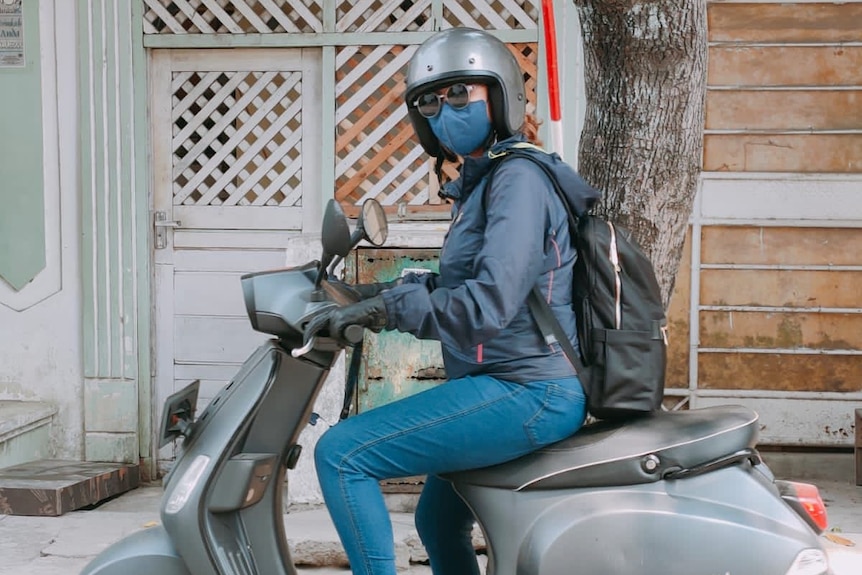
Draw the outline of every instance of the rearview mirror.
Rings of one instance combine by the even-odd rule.
[[[369,199],[363,203],[355,234],[361,234],[360,238],[364,237],[371,244],[378,247],[384,244],[388,236],[388,224],[385,212],[382,206],[377,200]]]

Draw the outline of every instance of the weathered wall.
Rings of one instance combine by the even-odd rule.
[[[761,411],[766,442],[849,445],[852,437],[851,404],[862,393],[862,299],[859,233],[862,222],[862,53],[862,3],[772,3],[711,2],[709,6],[709,68],[702,189],[670,313],[672,326],[670,388],[691,389],[714,402],[742,397]]]
[[[53,404],[60,410],[54,419],[55,456],[74,459],[82,454],[81,434],[83,413],[81,394],[81,302],[79,252],[79,199],[77,177],[77,141],[76,46],[75,27],[61,24],[75,21],[74,3],[35,0],[24,4],[29,8],[40,7],[25,14],[25,34],[38,24],[40,46],[27,46],[27,66],[41,67],[41,146],[44,164],[35,166],[42,173],[44,183],[37,192],[43,194],[44,206],[43,210],[45,266],[30,282],[16,289],[0,279],[0,400],[45,401]],[[0,241],[10,242],[13,251],[27,240],[27,235],[12,237],[0,233]],[[4,72],[0,71],[0,89],[4,94],[9,87],[3,85]],[[14,134],[3,132],[3,138],[13,138]]]

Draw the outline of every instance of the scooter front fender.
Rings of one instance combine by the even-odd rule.
[[[169,535],[161,525],[137,532],[113,544],[100,554],[84,568],[80,575],[151,575],[155,573],[162,575],[190,575],[190,572],[172,543]]]

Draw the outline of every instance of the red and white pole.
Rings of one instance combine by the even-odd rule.
[[[545,42],[546,64],[548,79],[550,114],[551,122],[550,122],[553,150],[562,157],[563,151],[563,130],[561,118],[560,88],[559,79],[553,0],[542,0],[542,12]]]

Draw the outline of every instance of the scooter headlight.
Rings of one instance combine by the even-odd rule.
[[[786,575],[823,575],[829,572],[829,565],[827,556],[823,550],[812,548],[800,551]]]
[[[176,514],[183,508],[200,480],[210,461],[210,457],[203,455],[198,455],[179,479],[177,484],[173,491],[164,508],[164,512],[168,514]]]

